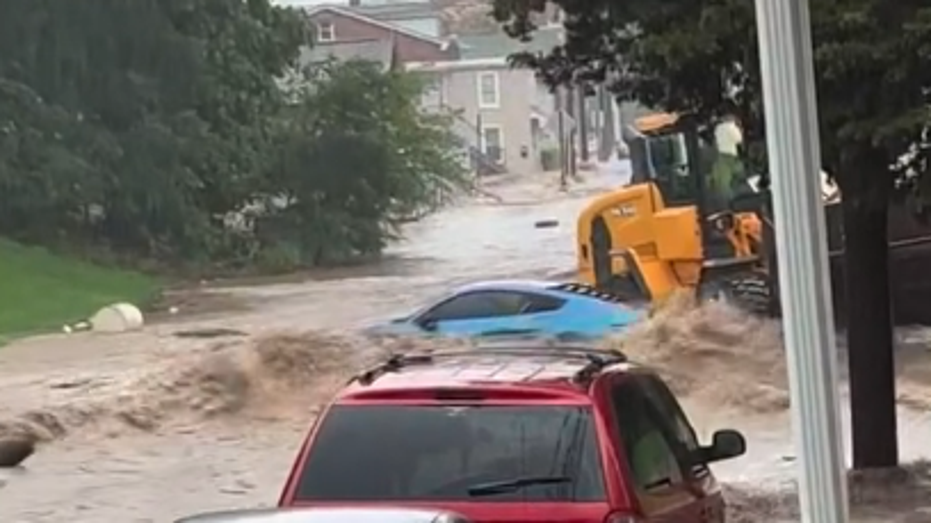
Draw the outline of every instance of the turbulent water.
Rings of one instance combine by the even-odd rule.
[[[555,274],[572,266],[572,218],[599,183],[591,183],[566,196],[554,195],[551,180],[530,180],[492,189],[499,197],[455,209],[443,216],[414,226],[387,269],[341,280],[281,284],[253,289],[233,289],[256,307],[252,311],[150,327],[143,333],[115,336],[86,335],[29,340],[0,351],[0,434],[33,438],[42,444],[25,469],[0,472],[0,521],[13,523],[133,521],[162,522],[203,510],[273,504],[301,438],[318,409],[352,372],[387,353],[428,348],[425,340],[369,339],[352,333],[360,318],[384,317],[458,282],[485,277]],[[703,439],[719,427],[737,428],[748,434],[749,455],[717,467],[731,503],[730,521],[798,521],[792,482],[794,467],[786,410],[789,404],[779,323],[750,317],[722,306],[695,307],[676,299],[646,322],[619,339],[606,341],[639,362],[659,368],[681,396]],[[931,497],[929,467],[921,463],[882,477],[853,477],[851,488],[857,521],[931,521],[919,508]],[[900,385],[903,455],[911,461],[930,454],[931,430],[924,412],[931,406],[931,362],[922,330],[902,333]],[[178,338],[176,332],[222,326],[245,333],[218,341]],[[553,217],[563,222],[554,230],[534,230],[533,220]]]

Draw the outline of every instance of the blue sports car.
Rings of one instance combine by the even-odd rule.
[[[491,336],[549,336],[559,338],[596,338],[621,330],[646,316],[645,311],[629,307],[616,297],[579,284],[526,280],[477,282],[461,287],[410,315],[365,329],[368,334],[430,335],[478,337]]]

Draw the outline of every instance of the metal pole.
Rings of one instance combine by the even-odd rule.
[[[485,148],[483,132],[483,122],[482,115],[479,111],[476,115],[475,125],[476,135],[476,147],[474,156],[475,172],[475,180],[476,184],[480,189],[484,157],[485,153]]]
[[[555,107],[557,114],[557,132],[559,144],[560,170],[560,189],[567,189],[568,161],[566,143],[564,101],[564,91],[562,87],[558,87],[555,94]]]
[[[578,88],[578,120],[577,118],[579,132],[578,139],[579,143],[580,159],[583,162],[589,162],[589,156],[588,144],[589,138],[589,120],[587,88],[587,84],[581,84]]]
[[[578,133],[579,119],[577,113],[577,101],[578,89],[571,85],[566,88],[566,98],[564,104],[566,114],[571,120],[573,124],[569,130],[567,139],[568,167],[569,175],[574,178],[577,174],[577,151],[576,140]]]
[[[825,217],[820,194],[820,150],[808,0],[777,1],[755,0],[764,96],[768,152],[776,227],[775,231],[791,400],[792,419],[800,473],[799,492],[802,521],[806,523],[847,523],[849,516],[842,435],[839,414],[834,327],[827,254]]]
[[[601,87],[600,93],[599,104],[601,115],[601,125],[600,142],[601,146],[600,161],[608,161],[612,155],[617,154],[616,148],[615,127],[615,115],[613,109],[613,99],[604,87]]]

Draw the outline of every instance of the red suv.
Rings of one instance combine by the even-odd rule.
[[[279,501],[279,506],[372,505],[439,508],[457,512],[477,522],[631,523],[656,521],[690,523],[724,522],[722,494],[708,464],[744,454],[746,441],[738,431],[717,431],[710,446],[700,446],[693,428],[671,392],[655,372],[628,362],[622,353],[577,346],[528,343],[394,357],[356,377],[318,419],[302,447]]]

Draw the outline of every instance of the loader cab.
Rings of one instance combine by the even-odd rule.
[[[631,183],[654,183],[662,196],[665,207],[695,206],[701,219],[702,242],[706,258],[713,259],[733,258],[735,254],[732,243],[719,232],[708,218],[731,208],[735,198],[732,188],[734,179],[746,176],[738,154],[729,155],[721,151],[737,148],[735,143],[718,143],[717,138],[724,138],[726,133],[701,128],[690,116],[682,116],[666,113],[659,113],[639,118],[625,130],[624,138],[629,147],[633,173]],[[729,136],[731,142],[740,140]]]
[[[742,136],[736,125],[729,121],[720,122],[714,126],[700,126],[690,117],[664,113],[641,117],[625,130],[624,138],[630,150],[633,173],[631,183],[654,183],[662,195],[666,206],[672,207],[690,205],[697,205],[701,215],[706,216],[732,207],[734,202],[758,191],[758,187],[751,183],[741,157]]]
[[[774,273],[777,265],[769,190],[762,187],[758,177],[751,176],[743,161],[743,138],[739,127],[733,119],[725,119],[704,127],[690,115],[682,116],[664,113],[639,118],[628,130],[625,137],[629,145],[633,170],[632,183],[652,183],[656,185],[667,207],[694,205],[700,218],[705,271],[730,270],[731,266],[743,266],[747,250],[745,245],[738,251],[734,241],[723,232],[729,227],[719,221],[721,216],[755,215],[761,224],[761,241],[752,248],[761,258],[762,266]]]
[[[631,184],[648,183],[655,183],[663,197],[667,206],[697,205],[701,200],[700,193],[701,183],[699,172],[699,160],[693,152],[698,148],[695,133],[688,132],[687,123],[674,114],[660,113],[639,118],[630,126],[626,128],[624,138],[629,148],[633,172],[631,180]]]

